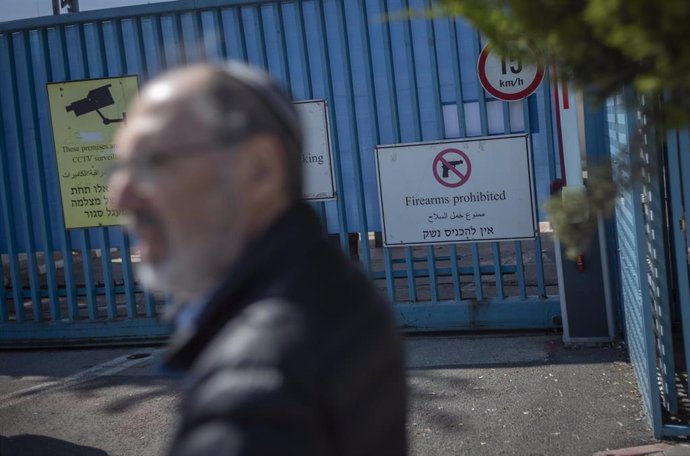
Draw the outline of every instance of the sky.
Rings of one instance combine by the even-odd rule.
[[[4,22],[14,20],[41,16],[52,15],[52,0],[0,0],[0,22]],[[138,4],[157,3],[171,0],[80,0],[79,2],[81,11],[108,8]]]

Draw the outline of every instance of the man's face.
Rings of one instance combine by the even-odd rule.
[[[236,258],[245,241],[246,231],[245,202],[243,198],[243,174],[230,147],[217,144],[190,108],[190,100],[170,98],[170,94],[179,89],[172,83],[158,83],[160,87],[152,86],[128,114],[127,123],[117,136],[118,159],[122,165],[112,176],[110,182],[110,195],[114,207],[126,211],[131,218],[130,227],[138,239],[142,263],[139,276],[145,285],[189,298],[213,286]]]

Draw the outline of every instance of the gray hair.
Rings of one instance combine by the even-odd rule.
[[[266,133],[274,135],[281,143],[285,149],[287,168],[287,189],[291,198],[298,199],[302,197],[302,166],[301,159],[303,143],[302,130],[298,114],[289,97],[267,73],[239,62],[234,62],[219,66],[213,66],[209,76],[200,92],[201,96],[197,103],[193,103],[196,113],[218,143],[222,145],[233,145],[248,139],[255,134]]]

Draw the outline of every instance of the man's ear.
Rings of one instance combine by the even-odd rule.
[[[267,196],[280,194],[285,192],[287,187],[287,165],[286,152],[281,142],[275,135],[267,134],[257,134],[248,140],[244,146],[242,152],[244,164],[243,169],[247,174],[243,176],[252,191],[263,193]]]

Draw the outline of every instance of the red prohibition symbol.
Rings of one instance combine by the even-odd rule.
[[[436,180],[442,185],[446,187],[453,188],[459,187],[468,181],[472,170],[471,163],[468,156],[463,151],[453,148],[449,148],[440,152],[433,161],[433,173]]]

